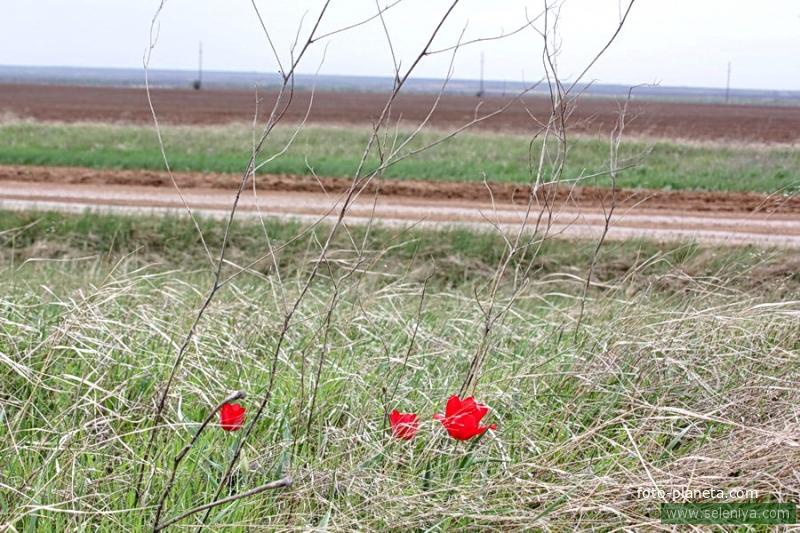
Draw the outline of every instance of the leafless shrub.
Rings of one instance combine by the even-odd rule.
[[[330,3],[324,3],[306,40],[298,47],[300,32],[291,48],[288,69],[284,67],[268,28],[255,3],[253,8],[281,73],[282,82],[268,118],[259,135],[255,134],[258,114],[254,116],[252,149],[231,208],[218,258],[214,261],[200,232],[200,239],[212,264],[214,281],[179,349],[168,378],[157,400],[153,424],[136,487],[136,501],[140,501],[142,481],[173,384],[202,318],[218,292],[231,278],[222,278],[229,235],[241,195],[250,181],[256,196],[256,172],[284,153],[294,138],[282,149],[260,161],[261,152],[272,130],[279,124],[291,101],[294,90],[294,73],[310,47],[319,41],[356,27],[376,17],[380,19],[393,62],[394,85],[373,128],[348,190],[342,195],[338,213],[323,242],[318,244],[319,252],[293,303],[286,305],[284,289],[280,288],[284,305],[283,325],[271,357],[269,379],[257,408],[220,480],[212,500],[216,501],[237,465],[243,446],[263,415],[271,399],[284,341],[294,324],[293,318],[322,270],[326,268],[332,291],[321,323],[313,337],[319,339],[321,350],[312,373],[310,400],[306,415],[305,434],[311,434],[316,402],[325,361],[332,316],[340,300],[340,294],[346,283],[357,283],[358,273],[369,261],[364,252],[365,239],[360,246],[353,242],[356,255],[341,264],[346,266],[339,275],[331,269],[330,248],[336,234],[342,229],[347,232],[345,220],[349,208],[360,194],[391,165],[440,143],[479,122],[504,111],[505,107],[487,115],[479,115],[477,107],[474,119],[434,143],[410,151],[405,148],[425,126],[438,105],[452,72],[452,66],[427,116],[403,141],[383,133],[391,117],[392,104],[419,63],[429,54],[450,52],[454,57],[463,43],[433,51],[432,43],[458,3],[454,0],[449,6],[419,53],[403,73],[395,54],[390,33],[382,14],[398,1],[382,9],[378,3],[376,16],[341,29],[319,35],[318,30]],[[483,332],[461,389],[465,393],[476,388],[485,358],[492,345],[491,335],[496,323],[505,317],[530,280],[530,269],[539,247],[548,238],[554,208],[549,192],[559,187],[567,153],[567,120],[575,101],[571,92],[591,66],[608,47],[619,32],[632,5],[631,0],[616,30],[606,45],[568,89],[561,83],[556,66],[558,9],[546,4],[542,13],[508,35],[530,28],[538,32],[544,43],[542,61],[550,91],[551,116],[540,123],[541,150],[537,158],[531,142],[531,180],[527,211],[512,240],[506,240],[508,248],[487,289],[485,302],[479,294],[477,304],[484,315]],[[612,136],[610,172],[613,181],[616,174],[616,156],[623,127],[623,109],[619,127]],[[154,32],[163,2],[154,17],[150,44],[144,61],[147,68],[155,43]],[[262,217],[268,257],[275,261],[275,252]],[[508,295],[498,299],[514,262]],[[587,279],[578,320],[579,325],[591,277],[591,266]],[[207,520],[214,506],[213,502],[197,507],[197,511],[206,511],[203,522]],[[165,164],[169,172],[169,161],[159,132],[159,139]],[[156,112],[150,99],[148,86],[148,96],[157,132],[159,128]],[[370,169],[366,163],[371,155],[377,155],[377,165]],[[544,203],[537,206],[541,188],[545,190]],[[158,507],[156,529],[167,492]],[[606,219],[606,232],[613,212],[613,203]],[[534,22],[543,18],[543,28],[537,29]],[[554,160],[549,147],[551,140],[555,145]],[[533,230],[529,231],[530,220],[535,220]],[[245,271],[247,267],[231,275],[236,276]],[[185,205],[192,219],[191,207]],[[595,254],[602,244],[604,232]],[[484,41],[477,39],[464,44]]]

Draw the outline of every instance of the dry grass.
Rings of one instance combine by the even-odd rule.
[[[223,505],[210,514],[212,529],[422,529],[445,530],[481,529],[668,528],[659,524],[657,502],[636,497],[638,488],[755,489],[762,501],[798,501],[800,458],[797,414],[800,343],[796,334],[800,308],[797,280],[773,268],[790,256],[745,250],[678,248],[655,257],[621,246],[608,248],[598,264],[599,285],[592,288],[580,335],[572,336],[582,287],[571,245],[548,250],[549,265],[541,267],[494,332],[478,391],[498,429],[473,443],[452,442],[430,417],[460,385],[479,340],[483,314],[475,299],[492,274],[469,266],[466,278],[441,274],[474,262],[452,239],[423,262],[398,258],[420,253],[379,231],[361,255],[368,259],[357,277],[341,278],[357,255],[346,238],[336,242],[321,278],[304,299],[280,353],[275,389],[264,416],[247,442],[232,483],[222,495],[244,491],[289,473],[294,486]],[[156,456],[147,464],[144,508],[132,508],[132,489],[151,427],[154,402],[182,338],[210,280],[201,254],[168,232],[178,225],[160,224],[161,240],[186,246],[158,264],[142,265],[153,253],[124,255],[135,247],[97,256],[94,249],[61,249],[61,258],[89,256],[83,261],[23,262],[43,241],[18,233],[13,266],[6,241],[0,303],[0,452],[5,459],[0,476],[0,511],[7,530],[147,530],[174,457],[209,411],[232,390],[245,390],[250,410],[263,395],[286,298],[297,295],[319,241],[312,235],[281,258],[281,278],[269,270],[241,276],[225,287],[198,330],[170,396]],[[183,462],[165,512],[166,518],[208,501],[240,435],[209,428]],[[411,443],[391,439],[384,425],[384,396],[397,383],[397,393],[390,407],[419,412],[424,424]],[[95,237],[85,242],[107,243],[109,220],[72,221],[60,225],[64,244],[68,225]],[[434,264],[441,273],[430,281],[424,307],[418,316],[420,291]],[[309,413],[317,366],[324,357],[315,409]],[[751,284],[747,273],[772,271],[772,276]],[[405,369],[401,369],[414,329],[418,330]],[[340,299],[332,316],[327,314],[334,291]],[[152,222],[140,222],[135,233],[141,237]],[[485,245],[485,264],[493,262],[492,247]],[[199,523],[199,513],[181,524]]]

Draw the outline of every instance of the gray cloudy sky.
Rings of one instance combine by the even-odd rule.
[[[732,86],[739,88],[800,89],[800,4],[795,0],[638,0],[620,37],[588,76],[604,83],[632,84],[658,82],[664,85],[724,86],[727,62],[732,61]],[[149,29],[158,0],[0,0],[0,64],[77,66],[140,67]],[[203,41],[207,69],[276,71],[276,67],[249,0],[168,0],[161,17],[160,39],[151,63],[154,68],[195,68],[197,41]],[[576,75],[616,28],[621,0],[565,0],[561,13],[560,32],[562,47],[559,63],[563,78]],[[370,23],[318,44],[299,71],[309,73],[316,71],[326,43],[328,51],[321,69],[322,74],[391,75],[390,53],[378,18]],[[455,62],[455,78],[477,78],[481,51],[486,55],[486,79],[533,80],[541,77],[541,38],[529,29],[505,40],[475,44],[460,50]],[[531,16],[541,11],[543,1],[509,0],[462,0],[437,40],[435,49],[454,44],[466,23],[465,39],[496,35],[520,26],[525,20],[525,8]],[[406,66],[411,62],[450,0],[403,0],[385,14],[396,53]],[[303,33],[308,32],[323,0],[256,0],[281,54],[286,58],[302,15],[307,12]],[[321,32],[347,25],[376,13],[376,0],[332,0]],[[416,72],[419,76],[443,77],[450,58],[442,54],[425,59]],[[391,0],[377,0],[384,6]]]

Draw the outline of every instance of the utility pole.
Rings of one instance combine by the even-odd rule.
[[[198,75],[197,79],[193,82],[193,88],[196,90],[200,90],[202,87],[202,41],[200,41],[198,51]]]
[[[729,60],[727,67],[727,78],[725,94],[725,103],[727,104],[729,103],[730,91],[731,68],[731,63]]]
[[[485,53],[481,52],[480,67],[480,81],[479,90],[476,96],[480,98],[484,96],[484,54]]]

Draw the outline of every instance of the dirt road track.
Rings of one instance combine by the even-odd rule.
[[[768,106],[642,101],[636,100],[631,105],[626,123],[626,136],[651,136],[663,138],[770,143],[792,143],[800,140],[800,106]],[[143,88],[130,88],[0,84],[0,114],[7,113],[23,118],[65,121],[117,121],[150,123],[152,119]],[[252,120],[255,104],[254,92],[246,90],[225,90],[153,89],[153,101],[162,123],[187,124],[210,124]],[[317,92],[309,120],[320,123],[371,124],[382,110],[387,94],[378,93],[340,92]],[[582,98],[570,118],[570,129],[573,133],[608,134],[617,122],[619,110],[615,99]],[[541,96],[525,99],[525,105],[516,104],[502,114],[480,124],[479,128],[500,131],[532,131],[538,129],[529,112],[541,120],[549,114],[549,101]],[[472,96],[449,95],[443,98],[430,120],[430,126],[445,128],[459,127],[474,118],[479,100]],[[402,94],[394,104],[393,115],[417,123],[426,116],[435,98],[429,94]],[[310,92],[297,92],[285,117],[289,122],[302,119],[308,107]],[[505,104],[510,98],[488,97],[481,102],[480,113],[489,113]],[[260,109],[267,110],[276,96],[274,92],[264,91],[258,94],[263,99]]]
[[[700,241],[729,244],[754,244],[764,246],[800,247],[800,212],[775,213],[738,211],[731,212],[642,208],[640,204],[621,205],[614,216],[608,239],[643,237],[659,240],[691,239]],[[0,209],[39,209],[79,212],[87,210],[140,214],[161,213],[186,213],[174,188],[142,185],[110,185],[0,180]],[[525,202],[498,201],[493,208],[490,202],[471,199],[443,199],[401,196],[380,196],[374,211],[378,223],[394,226],[417,225],[427,227],[455,226],[490,229],[494,226],[511,230],[518,227],[523,218]],[[291,218],[312,221],[321,217],[332,218],[343,199],[337,192],[292,192],[263,189],[256,197],[249,190],[240,202],[240,215]],[[557,202],[550,233],[566,237],[596,238],[601,234],[604,223],[602,208],[591,203]],[[234,191],[215,188],[196,187],[183,189],[184,198],[199,215],[223,218],[231,206]],[[365,223],[373,213],[372,194],[363,194],[350,210],[347,220],[352,223]]]
[[[767,195],[749,192],[670,191],[639,189],[620,189],[617,194],[617,204],[623,208],[641,207],[650,210],[714,213],[767,214],[800,214],[800,196]],[[46,184],[119,185],[174,188],[167,172],[139,170],[122,170],[16,165],[0,166],[0,184],[9,181]],[[492,199],[501,204],[524,203],[528,197],[528,188],[522,185],[493,183],[488,187],[481,183],[468,183],[385,179],[373,182],[364,192],[372,194],[378,186],[382,196],[487,203]],[[257,180],[258,190],[303,193],[340,193],[348,188],[350,180],[342,178],[330,178],[301,175],[258,175]],[[240,176],[235,174],[184,172],[176,172],[172,175],[181,189],[218,189],[231,191],[238,187]],[[583,187],[568,188],[563,186],[552,192],[556,203],[591,208],[600,208],[610,202],[609,188]],[[539,200],[544,201],[544,193]]]

